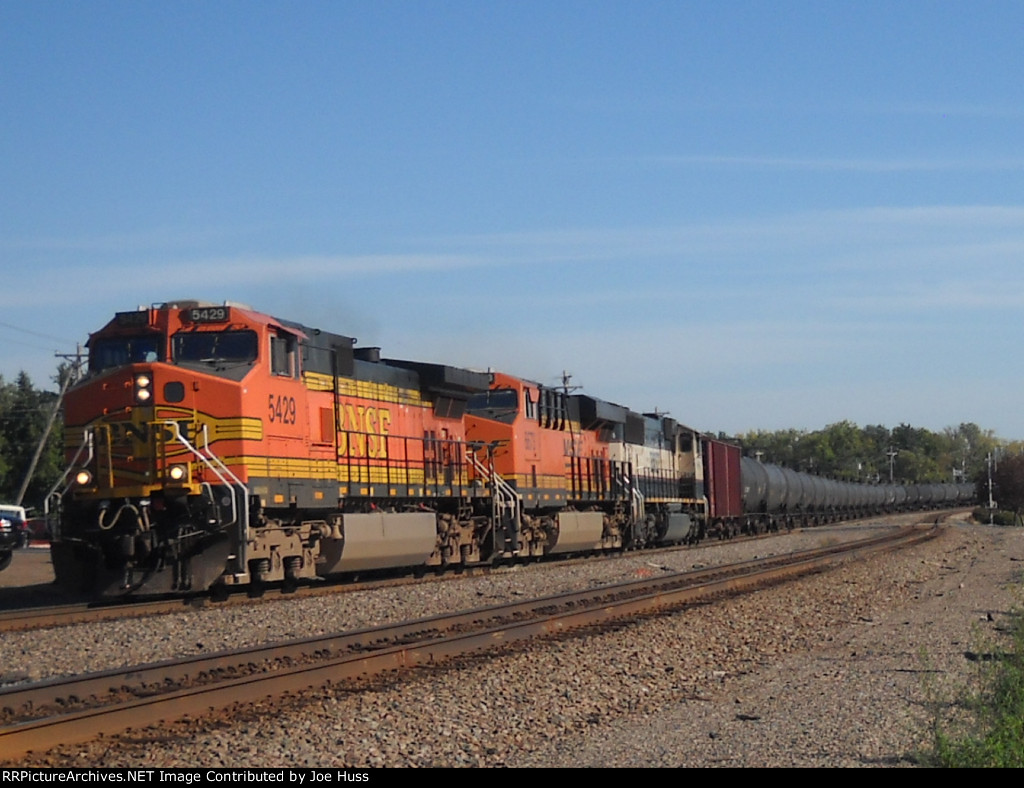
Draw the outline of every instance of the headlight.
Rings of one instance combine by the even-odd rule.
[[[93,478],[91,472],[85,469],[81,469],[75,475],[75,482],[80,486],[87,486],[91,484]]]
[[[134,381],[135,398],[137,402],[144,403],[149,401],[152,397],[152,379],[148,374],[140,373],[135,376]]]
[[[186,479],[188,474],[187,466],[183,465],[173,465],[168,468],[167,475],[170,480],[176,482],[180,482]]]

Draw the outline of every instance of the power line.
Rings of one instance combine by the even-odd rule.
[[[46,339],[58,342],[64,345],[72,344],[75,340],[69,340],[65,338],[60,338],[23,328],[23,327],[1,321],[0,322],[0,326],[34,336],[39,338]]]

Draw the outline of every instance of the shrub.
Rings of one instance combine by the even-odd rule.
[[[930,759],[936,766],[955,768],[1024,768],[1024,617],[1019,612],[1014,616],[1011,650],[997,650],[991,651],[993,670],[986,674],[982,689],[965,697],[963,701],[964,706],[973,713],[974,725],[962,737],[956,738],[945,732],[937,721],[934,730],[934,750]]]
[[[1017,524],[1016,516],[1014,512],[999,510],[992,513],[991,519],[993,524],[1003,526],[1012,526]],[[978,507],[971,513],[974,520],[980,523],[988,523],[990,519],[990,513],[988,509],[983,507]]]

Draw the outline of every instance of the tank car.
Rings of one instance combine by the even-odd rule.
[[[976,497],[971,484],[902,485],[886,484],[857,484],[800,472],[741,455],[741,448],[704,435],[702,439],[707,496],[709,533],[726,536],[742,533],[752,534],[800,526],[812,526],[839,520],[919,508],[938,508],[970,505]]]

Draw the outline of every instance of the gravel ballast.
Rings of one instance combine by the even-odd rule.
[[[1024,554],[1024,529],[992,528],[952,519],[940,539],[891,555],[855,562],[778,588],[632,623],[609,633],[569,637],[379,681],[362,688],[330,687],[212,717],[24,758],[25,766],[442,767],[914,766],[928,739],[932,709],[976,680],[982,662],[971,658],[1005,635],[1011,609],[1019,604]],[[565,566],[528,567],[479,577],[270,604],[6,635],[0,645],[0,665],[20,665],[34,679],[363,626],[449,609],[471,607],[635,577],[639,574],[719,563],[862,537],[868,528],[845,526],[696,549]]]

